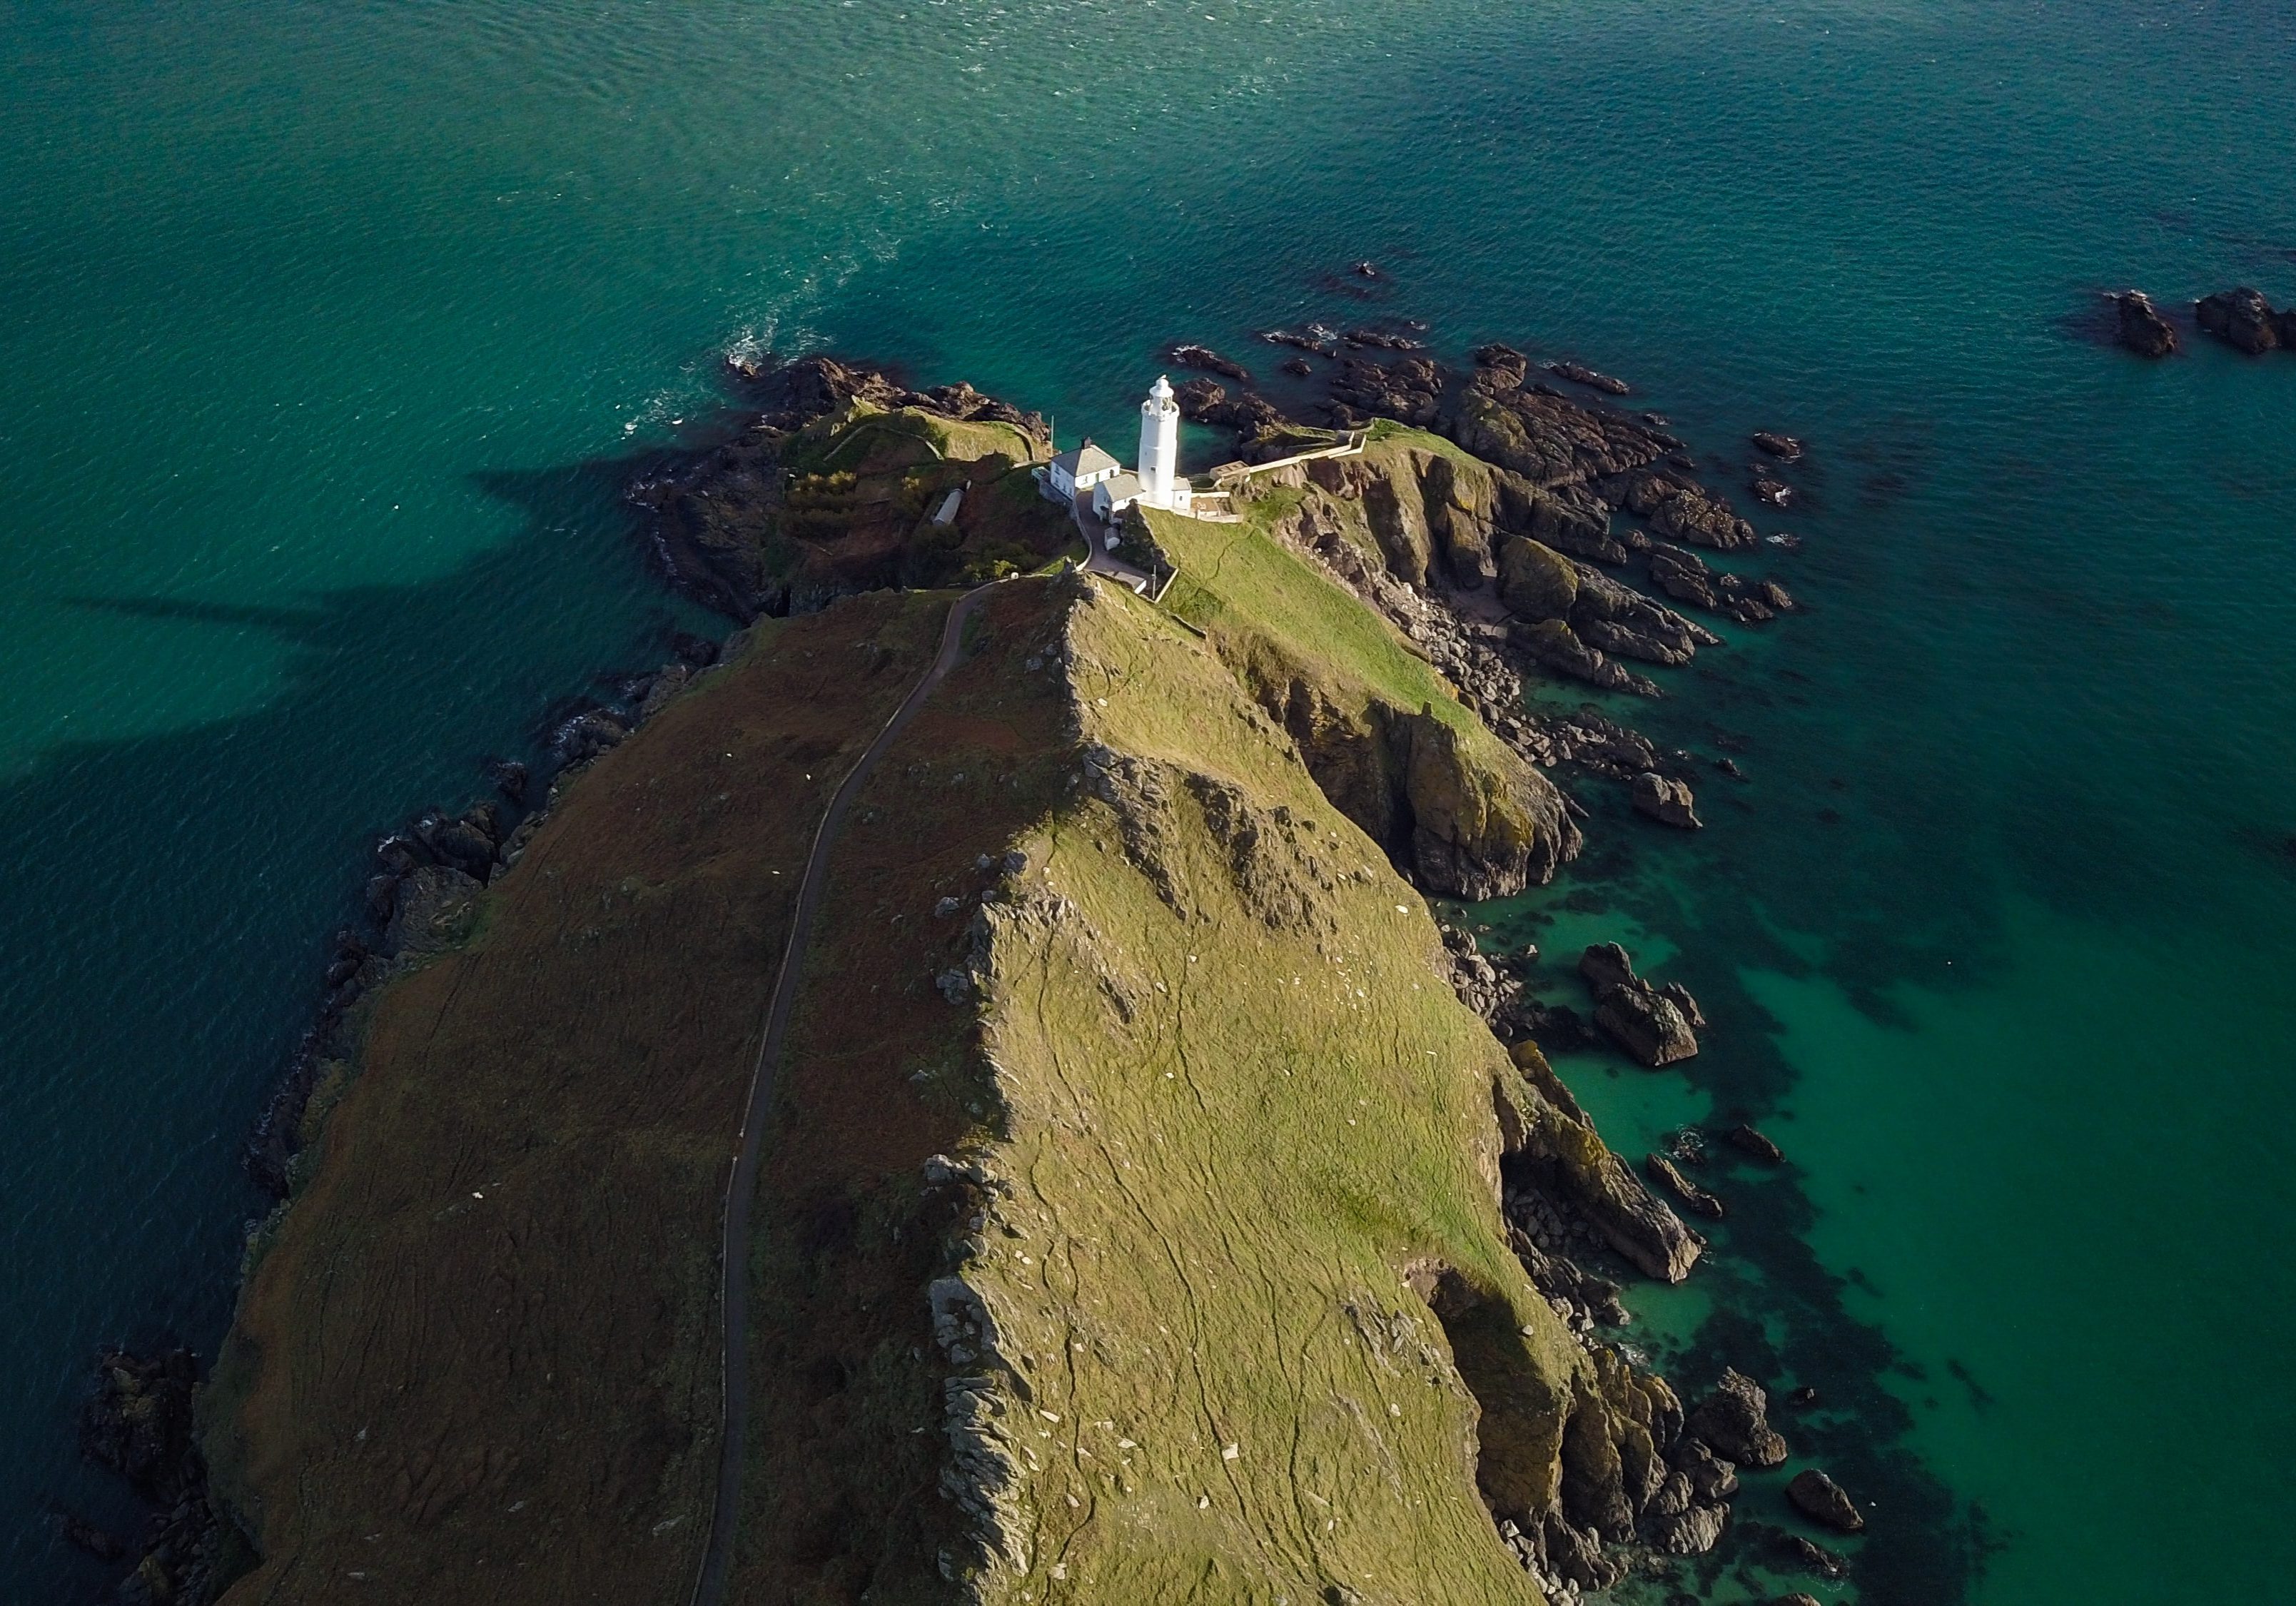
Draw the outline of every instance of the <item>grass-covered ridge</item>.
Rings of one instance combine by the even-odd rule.
[[[1439,936],[1423,902],[1316,788],[1288,742],[1211,653],[1127,594],[1108,592],[1071,612],[1066,649],[1088,765],[1076,798],[1024,840],[1030,868],[984,917],[985,1046],[1008,1116],[978,1158],[1003,1191],[964,1277],[994,1315],[996,1349],[1022,1381],[1004,1423],[1018,1484],[1004,1504],[1007,1547],[980,1583],[985,1598],[1105,1601],[1344,1598],[1473,1602],[1537,1599],[1476,1492],[1473,1403],[1424,1295],[1447,1269],[1491,1305],[1512,1374],[1544,1389],[1555,1439],[1581,1357],[1508,1251],[1497,1212],[1494,1086],[1513,1074],[1503,1050],[1440,979]]]

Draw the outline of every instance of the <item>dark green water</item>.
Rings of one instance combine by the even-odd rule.
[[[1573,913],[1555,891],[1511,913],[1557,957],[1613,935],[1701,991],[1719,1028],[1687,1077],[1569,1063],[1622,1150],[1709,1111],[1759,1111],[1796,1162],[1784,1182],[1737,1179],[1710,1274],[1646,1308],[1654,1345],[1822,1381],[1836,1411],[1796,1435],[1881,1500],[1863,1599],[2081,1604],[2274,1598],[2292,1572],[2289,1228],[2296,819],[2296,357],[2134,363],[2063,331],[2091,287],[2137,282],[2170,299],[2242,281],[2296,299],[2296,20],[2267,4],[7,4],[0,83],[0,1594],[38,1602],[96,1593],[103,1576],[53,1545],[45,1501],[120,1509],[73,1463],[69,1413],[96,1345],[169,1331],[211,1348],[251,1210],[235,1150],[311,1004],[326,930],[354,907],[365,840],[422,803],[475,793],[480,754],[523,750],[551,701],[659,657],[673,617],[586,461],[668,439],[714,405],[716,354],[735,340],[869,352],[1010,395],[1116,439],[1160,344],[1350,309],[1322,277],[1368,255],[1452,352],[1494,335],[1628,373],[1697,445],[1734,462],[1757,425],[1813,441],[1807,548],[1779,569],[1813,611],[1679,675],[1652,727],[1702,751],[1734,732],[1751,783],[1703,789],[1710,829],[1686,840],[1606,815]]]

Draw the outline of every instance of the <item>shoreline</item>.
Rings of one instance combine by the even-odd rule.
[[[1565,765],[1593,778],[1630,785],[1633,808],[1649,820],[1693,830],[1699,823],[1688,779],[1700,773],[1688,753],[1665,753],[1628,727],[1588,709],[1558,720],[1538,721],[1522,710],[1522,677],[1540,672],[1570,674],[1599,688],[1652,694],[1653,683],[1616,664],[1615,654],[1677,668],[1700,647],[1718,645],[1720,640],[1670,610],[1616,585],[1594,563],[1615,563],[1633,554],[1645,559],[1660,545],[1633,529],[1622,541],[1603,545],[1603,533],[1592,530],[1586,505],[1565,496],[1556,507],[1531,512],[1558,540],[1577,544],[1587,555],[1573,561],[1562,631],[1530,636],[1487,606],[1510,581],[1554,587],[1567,579],[1554,572],[1527,577],[1505,575],[1494,564],[1475,577],[1480,585],[1432,598],[1365,565],[1361,554],[1317,538],[1311,529],[1294,545],[1325,573],[1392,623],[1458,686],[1462,694],[1526,759],[1544,769]],[[497,870],[509,868],[576,774],[600,753],[616,745],[708,662],[683,652],[652,676],[632,678],[633,693],[619,705],[605,704],[575,712],[561,723],[552,745],[565,757],[550,779],[547,800],[508,823],[496,807],[484,803],[456,816],[431,811],[380,844],[366,901],[378,941],[351,933],[339,936],[318,1019],[250,1143],[250,1166],[283,1195],[292,1188],[296,1159],[307,1147],[292,1140],[310,1119],[324,1118],[330,1080],[346,1077],[359,1004],[411,963],[453,943],[478,892]],[[1541,381],[1528,393],[1592,414],[1600,406],[1664,451],[1609,477],[1623,486],[1625,476],[1652,468],[1656,487],[1643,494],[1641,514],[1664,519],[1670,535],[1726,553],[1757,549],[1751,528],[1688,474],[1679,444],[1659,428],[1598,403],[1582,406]],[[652,548],[673,584],[720,607],[778,600],[786,612],[806,612],[836,599],[834,587],[784,590],[776,600],[771,594],[729,584],[722,565],[691,548],[660,538],[664,514],[661,489],[684,470],[689,476],[685,495],[708,479],[708,464],[722,463],[727,447],[723,443],[685,453],[652,453],[647,456],[668,469],[651,472],[632,487],[632,500],[653,517]],[[1333,421],[1345,428],[1402,414],[1431,420],[1426,397],[1440,392],[1425,388],[1434,365],[1406,355],[1388,365],[1360,356],[1340,357],[1346,390],[1336,393],[1337,406],[1360,421],[1350,426],[1336,409]],[[1456,926],[1448,929],[1465,940],[1455,948],[1463,996],[1478,989],[1504,996],[1485,1015],[1558,1046],[1583,1046],[1596,1039],[1569,1005],[1544,1005],[1523,996],[1519,976],[1511,992],[1501,969],[1475,953],[1472,938]],[[1748,623],[1761,622],[1731,606],[1743,601],[1775,615],[1795,606],[1780,586],[1775,607],[1759,587],[1742,599],[1717,586],[1719,573],[1692,559],[1696,567],[1675,562],[1668,573],[1683,589],[1658,581],[1671,596]],[[1684,1028],[1699,1011],[1685,993],[1681,1004],[1663,996],[1668,989],[1644,986],[1629,972],[1611,991],[1628,995],[1628,1008],[1646,1029],[1652,1020],[1670,1030],[1668,1010]],[[1488,346],[1479,350],[1476,374],[1527,374],[1519,353]],[[886,393],[902,397],[902,406],[936,398],[872,376]],[[966,387],[944,387],[940,395],[956,394],[961,408],[972,406],[968,397],[1002,408]],[[743,627],[773,610],[761,604],[733,616]],[[1225,398],[1198,393],[1193,404],[1201,412],[1219,408]],[[1710,766],[1735,779],[1734,762],[1725,755]],[[1611,1036],[1623,1045],[1634,1040],[1633,1028],[1622,1031],[1613,1024]],[[1665,1184],[1661,1170],[1657,1175],[1681,1203],[1693,1205],[1693,1195]],[[1584,592],[1588,599],[1586,610],[1573,619],[1569,611]],[[1587,1314],[1602,1307],[1600,1292],[1591,1289]],[[518,809],[523,799],[505,788],[505,800]],[[1565,795],[1566,804],[1583,821],[1586,812]],[[1316,482],[1310,474],[1300,474],[1300,489]],[[1006,412],[1023,426],[1034,416]],[[1632,508],[1636,494],[1629,489],[1621,503]],[[1594,388],[1615,397],[1606,385]]]

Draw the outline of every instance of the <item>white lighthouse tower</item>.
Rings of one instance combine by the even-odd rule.
[[[1177,476],[1179,410],[1167,376],[1160,375],[1143,406],[1137,472],[1141,486],[1141,499],[1154,506],[1169,509],[1177,506],[1174,490]]]

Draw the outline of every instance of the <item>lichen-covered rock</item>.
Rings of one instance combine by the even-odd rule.
[[[1787,1486],[1787,1495],[1795,1506],[1813,1520],[1842,1533],[1860,1532],[1866,1526],[1864,1516],[1847,1494],[1825,1472],[1811,1467],[1797,1474]]]
[[[1503,540],[1498,557],[1498,591],[1509,611],[1528,621],[1568,619],[1576,602],[1579,588],[1578,568],[1570,559],[1538,542],[1518,537]]]
[[[1714,1391],[1689,1413],[1687,1430],[1720,1456],[1741,1466],[1768,1468],[1783,1463],[1789,1453],[1785,1441],[1767,1422],[1767,1397],[1759,1384],[1734,1370],[1726,1370]]]
[[[1458,731],[1427,710],[1404,723],[1406,745],[1406,792],[1412,817],[1412,863],[1423,885],[1437,891],[1479,900],[1506,896],[1551,879],[1558,864],[1576,846],[1578,835],[1553,784],[1513,754],[1496,746],[1486,762],[1470,758]]]

